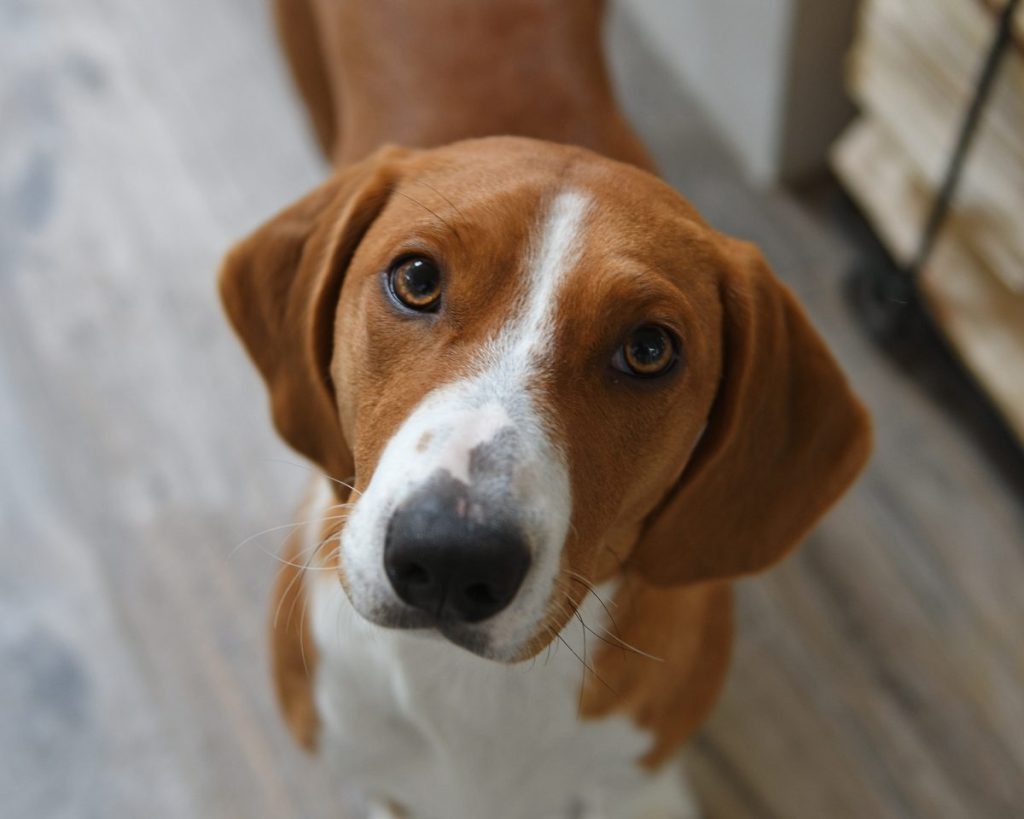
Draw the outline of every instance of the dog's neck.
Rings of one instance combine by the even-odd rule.
[[[601,39],[603,3],[599,0],[509,0],[503,3],[445,0],[404,4],[402,14],[396,14],[392,3],[378,0],[334,0],[320,3],[325,25],[321,31],[334,102],[338,138],[333,156],[339,166],[362,158],[383,144],[395,143],[412,147],[432,147],[467,138],[501,134],[526,136],[587,147],[607,156],[650,168],[650,158],[617,110],[605,65]]]

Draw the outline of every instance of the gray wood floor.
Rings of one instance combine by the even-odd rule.
[[[263,3],[253,0],[0,0],[0,647],[0,815],[7,817],[340,817],[340,798],[326,772],[292,749],[270,698],[264,650],[265,603],[279,532],[233,549],[245,536],[287,521],[305,472],[271,435],[259,383],[219,315],[213,285],[216,263],[227,243],[316,182],[323,175],[276,53]],[[868,817],[1010,817],[1024,815],[1024,503],[948,411],[865,343],[842,304],[838,280],[857,253],[845,238],[784,194],[750,192],[689,102],[651,62],[628,29],[619,29],[614,50],[625,103],[658,154],[669,178],[719,226],[761,242],[777,268],[804,298],[878,418],[878,451],[864,480],[792,560],[768,576],[741,584],[741,637],[727,693],[689,756],[709,817],[810,819]]]

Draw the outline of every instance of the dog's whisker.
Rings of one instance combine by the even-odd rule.
[[[286,587],[278,602],[273,619],[273,628],[276,629],[284,600],[289,596],[294,585],[310,568],[310,564],[318,552],[337,533],[332,533],[325,538],[299,552],[297,556],[307,555],[303,564],[289,563],[289,565],[301,569],[294,574]],[[290,624],[298,598],[297,593],[293,598],[289,610],[286,625]],[[335,567],[329,566],[313,567],[313,571],[331,571]],[[340,545],[334,551],[340,550]]]
[[[606,644],[617,649],[624,650],[655,662],[664,663],[665,659],[649,653],[627,643],[605,629],[601,627],[606,633],[603,635],[584,623],[584,627],[594,636]]]
[[[618,694],[593,668],[588,665],[564,638],[561,634],[556,634],[557,638],[576,658],[582,665],[585,670],[589,672],[610,691],[614,694]]]
[[[665,659],[649,653],[630,644],[604,626],[599,624],[599,628],[605,633],[603,635],[584,622],[584,626],[591,634],[612,647],[628,651],[637,655],[656,662],[664,663]],[[573,607],[577,614],[582,603],[573,599],[571,590],[559,583]],[[611,614],[593,587],[588,584],[592,594],[596,597],[610,618]]]
[[[302,549],[295,554],[295,559],[303,561],[303,569],[324,570],[328,566],[322,566],[312,567],[309,565],[319,552],[331,539],[335,535],[328,535],[325,538]]]
[[[299,629],[299,638],[300,654],[302,661],[304,671],[307,677],[309,676],[309,670],[304,642],[305,632],[305,619],[308,606],[303,604],[300,616]]]
[[[267,457],[266,460],[278,463],[286,464],[321,476],[353,492],[360,497],[363,493],[352,485],[330,475],[323,470],[315,467],[286,459],[277,457]]]
[[[332,531],[315,543],[300,550],[295,554],[296,558],[301,559],[307,556],[315,556],[317,552],[331,540],[340,534],[336,531]],[[263,553],[274,559],[278,562],[288,564],[285,559],[265,549],[261,546],[257,546]]]
[[[598,634],[592,630],[590,631],[596,636],[609,644],[631,652],[637,655],[656,662],[662,663],[666,662],[665,658],[659,657],[649,653],[630,644],[608,631],[602,628],[605,632],[605,636]]]
[[[273,620],[273,630],[277,629],[282,606],[284,602],[290,595],[295,583],[301,578],[304,572],[296,572],[285,588],[279,599],[275,612]],[[295,602],[295,598],[293,598],[291,606],[289,610],[289,618],[288,622],[290,623],[290,613],[294,610]]]
[[[303,565],[289,584],[289,590],[296,580],[304,575],[306,571],[311,569],[310,564],[316,557],[319,551],[333,535],[332,533],[303,552],[308,553]],[[287,624],[290,624],[299,595],[295,594],[288,612]],[[327,566],[320,566],[311,568],[315,571],[331,571],[333,567]],[[305,605],[302,610],[305,611]]]
[[[416,199],[410,195],[402,191],[394,190],[395,193],[412,202],[422,208],[433,216],[453,233],[458,239],[460,243],[464,244],[461,236],[455,226],[441,216],[435,211]]]
[[[579,612],[577,607],[574,612],[582,627],[582,657],[581,661],[586,669],[588,668],[587,659],[587,628]],[[585,690],[585,685],[580,685],[579,700],[578,710],[582,714],[583,705],[583,701]],[[596,677],[596,672],[594,672]]]
[[[257,547],[261,553],[265,555],[281,565],[305,570],[311,568],[308,565],[291,561],[276,554],[262,547]],[[311,567],[315,571],[322,571],[329,567]],[[324,545],[321,542],[320,546]]]
[[[573,600],[569,597],[569,606],[566,606],[565,601],[559,601],[558,606],[559,610],[565,615],[568,621],[575,615],[584,626],[583,639],[583,656],[581,657],[558,632],[553,632],[567,647],[581,663],[585,669],[593,674],[600,679],[596,672],[586,661],[586,627],[581,618]],[[582,687],[581,685],[580,705],[582,708]],[[585,673],[583,682],[585,683]],[[552,631],[549,625],[549,631]]]
[[[613,614],[609,607],[617,607],[616,601],[612,600],[609,604],[604,600],[590,581],[582,575],[572,570],[567,569],[566,572],[570,580],[574,580],[584,585],[589,592],[593,594],[601,606],[616,632],[620,630]],[[611,633],[608,628],[603,629]]]
[[[430,190],[444,200],[458,215],[464,221],[468,221],[465,216],[449,197],[433,186],[421,179],[416,179],[416,183]],[[446,224],[453,232],[460,242],[464,244],[462,237],[454,226],[446,222]]]
[[[248,543],[258,538],[275,532],[298,527],[304,525],[304,521],[290,523],[274,526],[265,529],[248,536],[235,545],[228,554],[229,558],[233,556],[243,547]]]
[[[255,539],[274,532],[306,525],[311,525],[316,523],[343,520],[347,518],[349,513],[341,515],[326,516],[274,526],[248,536],[233,547],[229,553],[229,557],[233,555],[245,545]]]
[[[571,569],[566,569],[565,572],[568,576],[577,580],[586,586],[603,605],[605,602],[598,592],[592,582],[583,575]],[[617,605],[614,600],[608,604],[616,608]]]
[[[427,188],[442,198],[461,218],[466,219],[465,215],[454,203],[451,199],[438,189],[424,180],[418,178],[415,183]]]
[[[337,543],[331,551],[322,557],[325,564],[334,556],[340,554],[341,545],[340,538],[340,533],[337,531],[332,531],[317,542],[311,549],[310,560],[316,557],[323,548],[333,540],[337,540]],[[319,569],[327,569],[332,568],[329,566],[313,567]]]

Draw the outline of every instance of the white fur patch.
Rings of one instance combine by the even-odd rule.
[[[555,325],[554,311],[560,286],[575,265],[582,248],[586,213],[590,203],[589,198],[575,191],[567,191],[558,195],[553,201],[540,229],[540,236],[534,239],[527,268],[529,282],[522,298],[513,311],[513,320],[506,325],[497,339],[487,346],[482,359],[488,367],[497,369],[518,388],[539,369],[543,369],[542,355],[550,350],[548,343]]]

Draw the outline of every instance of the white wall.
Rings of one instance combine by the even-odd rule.
[[[827,146],[849,115],[850,107],[841,90],[841,75],[844,52],[852,32],[854,0],[620,0],[657,53],[691,90],[745,166],[752,181],[769,183],[813,170],[822,161]]]

